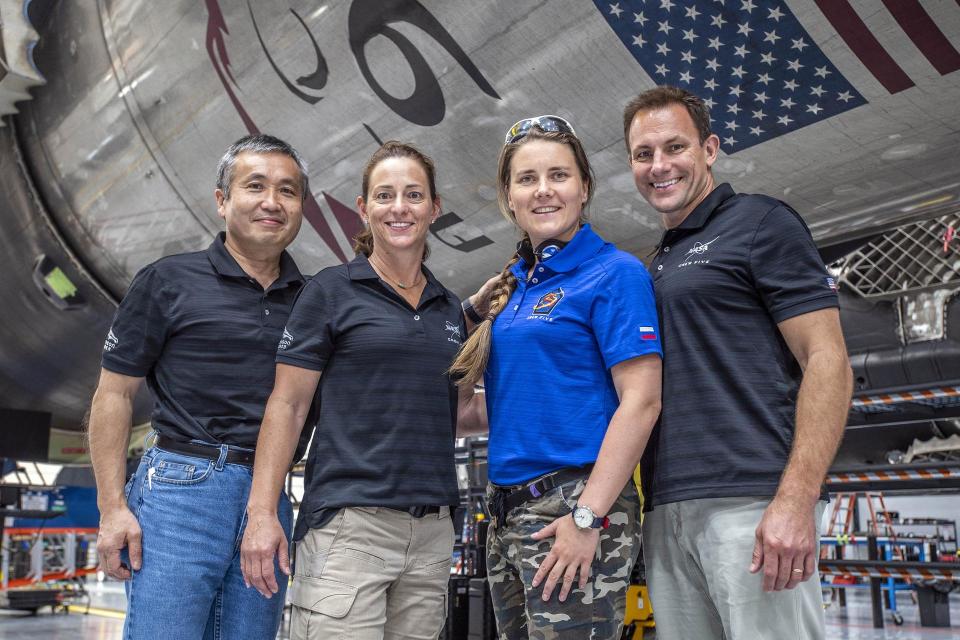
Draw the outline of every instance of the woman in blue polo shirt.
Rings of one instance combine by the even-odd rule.
[[[631,569],[640,548],[640,500],[631,478],[660,409],[661,352],[652,283],[642,262],[601,239],[585,221],[584,210],[596,186],[582,145],[568,122],[554,115],[521,120],[508,131],[497,169],[500,211],[523,233],[519,249],[496,281],[488,283],[464,307],[475,328],[451,370],[465,388],[484,378],[489,426],[489,499],[493,519],[487,545],[489,581],[501,638],[620,638]]]

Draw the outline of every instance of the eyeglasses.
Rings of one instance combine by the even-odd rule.
[[[567,133],[572,135],[576,135],[575,131],[568,121],[558,116],[552,115],[544,115],[536,117],[523,119],[519,121],[510,128],[506,134],[504,145],[515,143],[527,136],[534,127],[538,127],[541,131],[548,132]]]

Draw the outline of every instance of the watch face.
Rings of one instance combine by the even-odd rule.
[[[594,517],[590,510],[585,507],[577,507],[573,512],[573,518],[577,526],[581,528],[588,528],[593,524]]]

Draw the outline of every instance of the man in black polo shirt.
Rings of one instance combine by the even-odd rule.
[[[663,403],[660,422],[642,463],[648,512],[644,524],[644,555],[659,639],[823,638],[824,628],[817,569],[819,521],[825,504],[822,483],[842,435],[851,391],[851,374],[840,327],[835,283],[826,271],[804,222],[788,205],[767,196],[736,194],[728,184],[716,185],[710,168],[718,156],[719,138],[710,132],[708,112],[702,100],[685,90],[660,86],[633,99],[624,111],[624,133],[636,185],[642,196],[660,213],[666,230],[651,266],[664,345]]]
[[[205,251],[166,257],[140,270],[119,307],[104,346],[101,375],[91,408],[89,432],[101,516],[98,549],[102,568],[112,577],[127,581],[128,607],[123,638],[275,638],[285,597],[267,600],[245,587],[240,569],[238,549],[252,474],[253,453],[266,400],[273,386],[275,351],[294,300],[304,280],[286,249],[299,231],[308,181],[304,162],[291,146],[269,135],[246,136],[232,145],[220,161],[215,198],[226,228]],[[152,422],[158,438],[143,456],[137,472],[124,488],[125,463],[131,425],[132,401],[144,378],[156,399]],[[289,532],[293,511],[283,495],[279,507]]]

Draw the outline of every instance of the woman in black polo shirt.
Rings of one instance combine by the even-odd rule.
[[[424,266],[428,228],[440,213],[432,160],[410,145],[388,141],[372,156],[365,169],[357,205],[366,228],[356,238],[354,261],[322,270],[303,289],[291,313],[278,350],[276,381],[261,428],[242,551],[244,578],[267,597],[277,592],[273,570],[275,554],[282,570],[289,574],[287,543],[276,518],[275,505],[315,391],[320,415],[306,465],[305,492],[294,534],[298,553],[291,597],[294,607],[290,637],[324,639],[350,633],[392,633],[404,637],[436,637],[442,628],[453,541],[450,507],[459,503],[453,451],[458,400],[456,387],[446,373],[466,333],[459,302]]]

